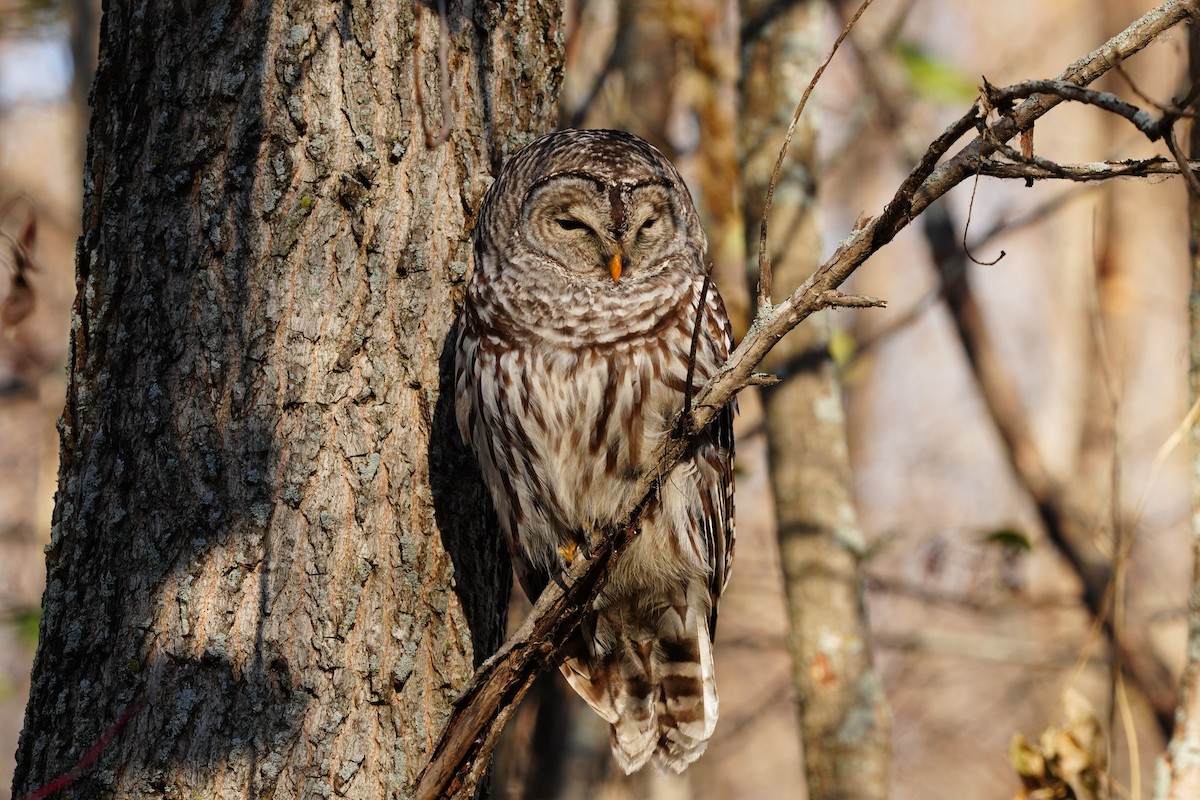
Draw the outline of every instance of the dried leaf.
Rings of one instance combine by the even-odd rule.
[[[1041,754],[1031,745],[1023,734],[1014,733],[1009,748],[1009,760],[1010,764],[1022,779],[1030,779],[1037,781],[1044,779],[1046,772],[1045,762]]]
[[[1080,800],[1096,800],[1107,795],[1107,763],[1106,744],[1102,729],[1091,705],[1083,695],[1074,689],[1068,689],[1062,701],[1063,714],[1059,724],[1050,726],[1041,733],[1036,748],[1021,734],[1015,734],[1010,745],[1009,760],[1022,782],[1024,790],[1016,796],[1028,800],[1058,798]]]
[[[1033,127],[1021,132],[1020,137],[1020,145],[1022,156],[1027,159],[1032,159],[1034,154],[1033,149]],[[1032,187],[1034,182],[1032,177],[1027,177],[1024,183],[1027,188]]]

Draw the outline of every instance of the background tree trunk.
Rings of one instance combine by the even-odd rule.
[[[1191,482],[1191,542],[1193,569],[1187,613],[1188,629],[1186,665],[1181,679],[1180,706],[1175,718],[1175,727],[1165,752],[1160,758],[1154,797],[1158,800],[1185,800],[1200,793],[1200,426],[1194,420],[1189,427]],[[1200,403],[1200,198],[1188,192],[1189,247],[1191,292],[1189,302],[1189,398],[1192,404]],[[1192,86],[1200,85],[1200,26],[1194,23],[1188,27],[1188,77]],[[1200,126],[1193,121],[1187,146],[1191,158],[1200,158]],[[1190,111],[1200,110],[1200,101],[1193,97]]]
[[[40,640],[13,789],[18,797],[71,770],[106,733],[115,735],[71,791],[77,797],[388,797],[405,794],[446,719],[449,703],[477,663],[500,643],[510,568],[471,459],[458,444],[448,390],[452,356],[446,343],[466,276],[473,212],[501,160],[554,121],[561,63],[558,2],[534,0],[519,18],[482,1],[453,3],[443,28],[436,7],[402,2],[157,4],[113,1],[104,16],[87,168],[68,397],[61,428],[63,448]],[[439,85],[439,45],[451,77],[448,98]],[[444,123],[449,140],[427,143]]]
[[[841,384],[829,352],[829,312],[822,312],[799,326],[777,345],[768,362],[784,382],[764,390],[764,417],[781,560],[791,625],[791,645],[809,798],[885,798],[889,793],[890,717],[873,661],[864,603],[864,580],[860,560],[866,548],[854,506]],[[759,227],[766,190],[779,147],[804,88],[823,57],[822,25],[826,8],[823,2],[798,3],[761,26],[752,23],[776,13],[769,3],[742,0],[742,18],[757,35],[743,43],[742,121],[744,209],[748,260],[757,261]],[[787,291],[803,282],[819,264],[820,240],[816,214],[816,126],[811,110],[799,125],[773,201],[770,253],[776,284]]]

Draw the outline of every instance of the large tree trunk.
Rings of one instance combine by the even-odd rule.
[[[104,14],[88,160],[69,391],[62,424],[62,461],[40,642],[14,783],[18,797],[68,772],[99,742],[103,750],[70,791],[77,797],[388,797],[405,796],[444,724],[453,696],[502,635],[510,572],[481,483],[452,426],[448,337],[464,285],[473,212],[501,160],[555,120],[561,58],[556,0],[530,0],[521,18],[483,0],[451,3],[443,34],[436,5],[403,2],[113,2]],[[451,79],[444,120],[438,53],[443,43]],[[435,141],[445,121],[450,139]]]
[[[828,320],[826,311],[802,323],[775,347],[768,362],[782,378],[782,384],[764,390],[764,412],[781,559],[791,625],[791,645],[809,797],[813,800],[865,800],[889,796],[890,717],[873,659],[864,603],[864,579],[860,559],[866,549],[854,506],[841,384],[837,370],[828,355]],[[811,0],[786,9],[760,29],[756,23],[778,11],[760,0],[741,0],[742,16],[758,34],[743,44],[742,138],[748,259],[757,259],[759,226],[766,190],[783,135],[807,82],[820,63],[825,4]],[[817,267],[820,245],[815,207],[816,126],[810,109],[798,129],[773,201],[770,253],[776,285],[789,289],[802,283]]]

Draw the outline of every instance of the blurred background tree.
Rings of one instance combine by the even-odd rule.
[[[1164,750],[1185,650],[1191,504],[1186,449],[1165,447],[1187,414],[1189,259],[1185,191],[1179,179],[1084,184],[1005,182],[982,178],[974,198],[962,185],[853,277],[851,289],[888,299],[888,310],[838,311],[791,342],[808,361],[782,364],[818,380],[843,407],[849,460],[837,490],[853,493],[856,535],[842,539],[847,598],[865,597],[870,633],[860,644],[872,659],[892,716],[890,795],[899,798],[1011,797],[1025,786],[1008,758],[1013,736],[1100,726],[1111,793],[1149,793],[1155,758]],[[712,0],[571,0],[566,3],[566,66],[560,124],[626,128],[653,141],[680,165],[705,216],[718,283],[743,327],[751,311],[760,159],[771,160],[791,102],[851,11],[840,3]],[[753,392],[742,395],[739,421],[738,554],[716,648],[723,716],[707,754],[683,776],[615,775],[602,726],[555,680],[541,682],[511,729],[496,767],[496,797],[725,798],[804,797],[814,768],[801,760],[798,674],[825,675],[788,643],[791,627],[808,606],[778,554],[797,518],[817,505],[779,490],[803,476],[783,473],[797,448],[785,436],[811,433],[780,399],[802,382],[791,379],[764,405]],[[790,257],[813,265],[827,256],[861,211],[879,209],[928,142],[973,102],[981,72],[995,85],[1052,75],[1154,5],[1150,0],[1018,0],[1005,4],[966,4],[937,0],[877,0],[823,80],[778,196],[771,248],[781,266]],[[0,340],[0,798],[7,789],[28,678],[53,489],[77,222],[82,139],[76,75],[90,69],[71,44],[92,24],[78,3],[5,6],[0,57],[0,196],[29,195],[37,208],[33,313]],[[1071,163],[1162,153],[1122,121],[1091,108],[1060,108],[1037,126],[1037,153]],[[1181,29],[1104,79],[1101,86],[1148,107],[1171,100],[1186,79],[1186,39]],[[27,205],[6,219],[10,235],[19,236]],[[12,89],[26,79],[54,91]]]

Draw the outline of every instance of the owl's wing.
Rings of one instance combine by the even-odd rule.
[[[468,331],[467,317],[469,310],[463,313],[454,332],[455,338],[455,411],[456,421],[462,442],[469,447],[472,445],[472,431],[476,402],[474,382],[477,353],[479,343],[478,338]]]
[[[734,491],[734,441],[733,420],[737,406],[735,400],[721,410],[708,428],[707,445],[698,449],[696,459],[701,485],[701,497],[704,513],[701,522],[702,532],[708,546],[711,596],[710,637],[715,637],[718,602],[731,573],[735,546]],[[734,346],[733,331],[721,298],[714,288],[706,298],[706,315],[709,322],[708,331],[715,361],[720,365],[727,359]]]
[[[497,469],[497,458],[487,431],[503,429],[498,420],[486,418],[486,405],[481,394],[481,371],[496,360],[480,350],[484,347],[479,334],[479,327],[473,307],[468,307],[460,320],[456,334],[455,381],[455,412],[457,425],[463,442],[474,451],[485,483],[491,493],[518,580],[527,596],[536,601],[549,581],[549,575],[543,567],[530,561],[517,543],[516,519],[505,513],[511,501],[511,487],[500,478]]]
[[[706,512],[702,521],[702,529],[708,545],[712,604],[710,622],[710,636],[715,636],[718,602],[731,573],[735,546],[734,483],[733,461],[734,457],[733,424],[734,409],[732,404],[723,408],[709,428],[713,443],[696,454],[703,460],[700,471],[703,482],[702,490],[707,496],[703,499]]]

